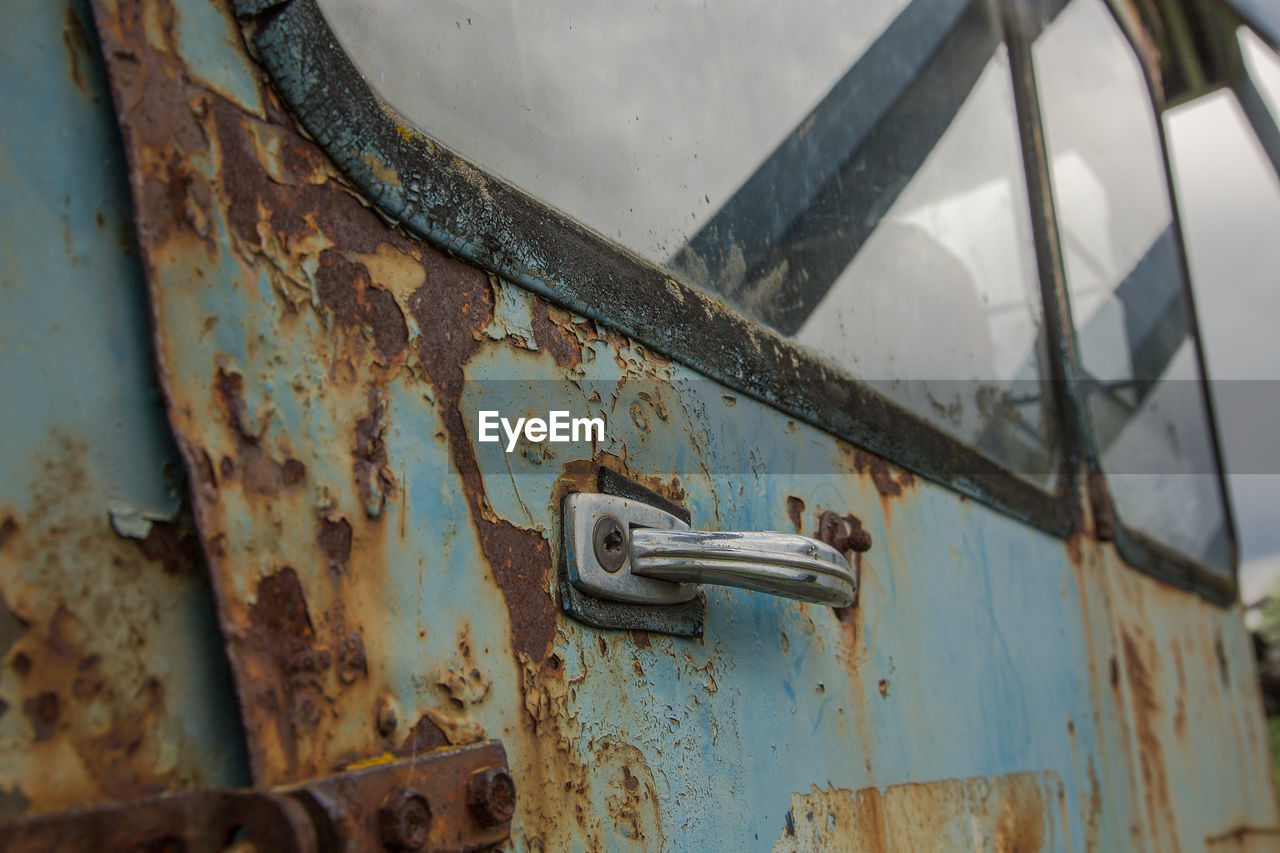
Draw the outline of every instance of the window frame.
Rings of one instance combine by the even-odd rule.
[[[412,234],[634,340],[721,383],[1046,533],[1064,539],[1082,531],[1082,471],[1089,471],[1088,494],[1107,494],[1089,439],[1086,410],[1074,389],[1076,354],[1030,54],[1034,13],[1048,14],[1065,6],[1064,0],[1043,0],[1033,11],[997,0],[992,15],[1008,53],[1040,289],[1050,387],[1059,440],[1057,474],[1052,492],[1036,484],[723,303],[715,295],[677,281],[661,269],[484,170],[412,127],[375,94],[345,53],[314,0],[232,0],[247,41],[298,122],[319,143],[345,176],[385,218]],[[1224,606],[1235,600],[1234,522],[1227,502],[1227,521],[1233,556],[1230,577],[1153,543],[1117,523],[1115,541],[1122,558],[1139,570],[1182,586]],[[1101,497],[1092,501],[1095,520],[1110,510]],[[1175,205],[1174,221],[1180,262],[1186,268]],[[1212,433],[1216,459],[1221,460],[1215,422]]]
[[[1227,470],[1193,289],[1192,276],[1185,249],[1180,204],[1172,169],[1172,153],[1164,118],[1165,110],[1218,88],[1232,72],[1230,65],[1212,53],[1218,50],[1213,32],[1228,24],[1233,11],[1225,7],[1210,9],[1206,4],[1191,12],[1184,6],[1179,15],[1172,6],[1167,11],[1174,20],[1159,30],[1165,37],[1157,43],[1150,20],[1126,13],[1122,0],[1107,0],[1107,5],[1141,67],[1162,157],[1165,188],[1170,202],[1173,238],[1188,311],[1189,332],[1193,340],[1201,394],[1207,422],[1227,540],[1228,567],[1226,573],[1176,551],[1148,534],[1126,525],[1112,503],[1096,449],[1089,438],[1088,460],[1091,477],[1096,476],[1105,504],[1102,508],[1114,517],[1115,546],[1123,559],[1133,567],[1175,585],[1192,590],[1212,600],[1234,600],[1238,592],[1239,549],[1236,522],[1226,478]],[[1165,42],[1187,42],[1186,32],[1203,31],[1197,49]]]
[[[1207,418],[1210,442],[1227,541],[1228,563],[1226,572],[1191,557],[1126,524],[1116,508],[1102,464],[1087,401],[1078,382],[1070,382],[1065,390],[1070,400],[1070,420],[1083,451],[1087,479],[1086,490],[1099,541],[1112,541],[1122,561],[1140,572],[1195,593],[1212,602],[1225,606],[1235,602],[1238,592],[1238,540],[1236,524],[1225,475],[1226,470],[1193,291],[1172,168],[1170,148],[1163,119],[1164,110],[1186,98],[1186,80],[1204,80],[1203,68],[1194,73],[1159,60],[1172,54],[1170,50],[1155,50],[1150,28],[1127,13],[1122,0],[1103,0],[1140,65],[1152,118],[1157,131],[1162,170],[1171,213],[1170,230],[1189,316],[1189,334],[1193,341],[1201,394]],[[1056,237],[1051,248],[1069,339],[1066,355],[1074,375],[1082,375],[1076,331],[1066,284],[1064,259]],[[1015,25],[1020,45],[1029,86],[1025,94],[1036,125],[1041,126],[1038,89],[1026,25]],[[1048,190],[1047,208],[1056,221],[1044,134],[1037,134],[1026,149],[1028,156],[1044,162],[1044,187]],[[1167,97],[1166,79],[1179,89],[1179,99],[1172,100]],[[1185,32],[1186,20],[1172,30]],[[1063,0],[1048,0],[1055,6],[1064,6]],[[1055,221],[1051,226],[1055,235],[1059,232]]]

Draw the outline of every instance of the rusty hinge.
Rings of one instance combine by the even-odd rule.
[[[167,794],[121,803],[0,822],[0,853],[46,853],[52,851],[119,853],[373,853],[377,851],[472,851],[484,849],[507,839],[515,803],[515,790],[501,742],[492,742],[434,751],[408,759],[375,763],[312,781],[272,790],[207,790]]]

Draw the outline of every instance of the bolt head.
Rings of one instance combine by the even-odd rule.
[[[851,530],[849,534],[843,538],[843,543],[844,547],[839,550],[851,550],[858,553],[863,553],[869,550],[872,545],[872,540],[869,532],[860,526],[855,529]]]
[[[594,526],[592,537],[594,555],[602,568],[611,573],[617,573],[627,560],[627,536],[625,530],[616,518],[607,515],[601,517]]]
[[[485,826],[491,826],[510,821],[515,812],[515,783],[505,767],[486,767],[473,772],[468,782],[468,805],[478,821]]]
[[[431,823],[431,811],[426,797],[417,790],[405,787],[397,789],[388,794],[378,812],[379,835],[385,849],[399,853],[410,853],[424,849],[428,839]]]

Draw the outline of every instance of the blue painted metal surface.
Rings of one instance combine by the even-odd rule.
[[[163,389],[184,466],[245,724],[254,783],[287,783],[366,760],[492,737],[503,739],[519,790],[513,849],[1046,850],[1199,849],[1232,830],[1277,824],[1249,646],[1238,608],[1220,608],[1127,570],[1111,547],[1079,534],[1065,541],[912,475],[757,401],[736,394],[620,335],[402,235],[360,202],[313,143],[299,135],[239,41],[230,12],[205,0],[103,0],[94,6],[124,134]],[[598,466],[614,469],[687,506],[698,528],[816,530],[822,511],[855,515],[871,533],[857,605],[841,612],[732,589],[709,589],[702,640],[587,628],[557,610],[560,498],[593,487]],[[238,742],[225,713],[193,707],[191,697],[230,697],[203,674],[207,639],[187,658],[172,632],[135,657],[142,669],[164,660],[188,729],[162,715],[155,742],[203,769],[199,782],[225,784],[236,765],[212,752]],[[474,440],[478,410],[539,413],[555,407],[607,417],[606,441],[592,446],[525,444],[512,454]],[[9,738],[0,774],[42,757],[40,742]],[[133,387],[146,387],[143,334],[107,338],[130,351]],[[79,732],[68,718],[46,742],[62,750]],[[198,636],[199,619],[184,614],[157,624]],[[20,575],[0,544],[6,600]],[[63,406],[91,434],[97,413]],[[160,441],[131,450],[157,461],[167,452]],[[0,695],[15,696],[11,655]],[[105,574],[103,589],[123,590],[128,581]],[[43,791],[34,808],[65,804]],[[196,774],[156,784],[192,784]]]
[[[80,3],[23,2],[10,9],[11,20],[0,34],[0,371],[0,728],[0,814],[67,807],[174,788],[241,783],[247,777],[242,739],[211,595],[188,512],[181,511],[183,477],[154,374],[145,289],[137,256],[124,161],[89,9]]]

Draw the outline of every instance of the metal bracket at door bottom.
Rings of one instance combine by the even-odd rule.
[[[223,853],[228,850],[282,853],[371,853],[385,851],[477,851],[507,839],[515,804],[515,789],[501,742],[490,742],[433,751],[404,760],[392,760],[273,790],[204,790],[173,793],[91,808],[0,821],[0,853],[179,851],[186,853]]]
[[[641,604],[670,605],[691,600],[697,592],[697,584],[730,585],[838,608],[853,603],[857,581],[842,553],[824,542],[795,534],[772,532],[713,532],[692,530],[683,520],[650,504],[614,495],[579,493],[566,496],[563,507],[567,573],[571,583],[579,589],[604,599]]]

